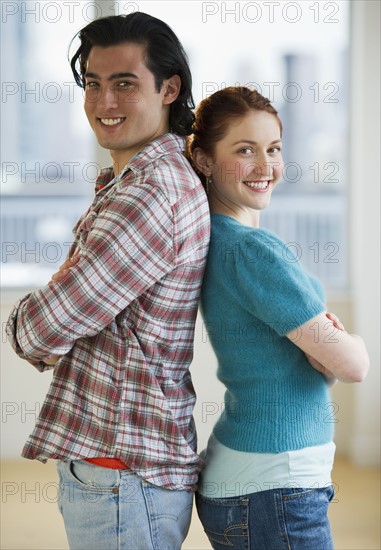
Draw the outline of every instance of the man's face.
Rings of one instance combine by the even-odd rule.
[[[110,150],[113,159],[118,165],[120,171],[128,160],[146,144],[153,139],[169,131],[168,119],[169,115],[169,104],[174,100],[168,92],[168,81],[164,81],[160,91],[156,92],[154,76],[144,64],[145,46],[127,42],[110,47],[93,46],[89,54],[85,76],[85,111],[91,126],[101,146]]]

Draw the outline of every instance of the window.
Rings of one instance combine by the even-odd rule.
[[[72,236],[71,230],[76,220],[87,207],[97,169],[94,157],[92,133],[87,127],[82,107],[82,92],[74,83],[67,57],[68,44],[77,30],[86,23],[85,18],[77,17],[74,26],[69,17],[63,17],[61,2],[3,2],[1,6],[2,58],[2,97],[1,110],[2,128],[1,151],[1,191],[2,275],[1,279],[3,287],[26,287],[42,285],[65,259]]]
[[[64,260],[71,238],[71,226],[88,205],[93,189],[93,182],[100,164],[96,157],[94,141],[83,112],[81,90],[75,86],[66,57],[67,46],[75,32],[93,18],[139,10],[163,19],[174,29],[188,53],[194,81],[195,103],[223,86],[239,84],[254,87],[270,98],[278,110],[284,126],[284,177],[273,196],[271,208],[262,214],[262,225],[276,232],[293,250],[309,271],[317,275],[329,290],[345,290],[348,286],[346,227],[347,195],[347,146],[349,1],[249,2],[134,2],[101,0],[97,2],[2,2],[2,119],[3,123],[2,156],[2,282],[5,287],[42,285]]]

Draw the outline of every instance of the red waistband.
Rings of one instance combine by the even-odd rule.
[[[83,460],[87,460],[86,461],[101,467],[115,469],[128,469],[128,468],[123,462],[118,459],[112,458],[100,458],[96,457],[98,458],[87,458]]]

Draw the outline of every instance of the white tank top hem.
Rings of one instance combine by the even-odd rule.
[[[278,453],[252,453],[238,451],[227,447],[220,443],[212,433],[209,439],[207,447],[201,454],[205,461],[205,466],[200,475],[198,491],[201,495],[211,498],[224,498],[241,496],[257,492],[281,488],[322,488],[332,484],[331,475],[336,447],[333,441],[326,444]]]

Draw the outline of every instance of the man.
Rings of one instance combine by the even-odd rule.
[[[77,83],[85,88],[85,112],[100,144],[110,150],[114,167],[103,170],[97,181],[94,202],[74,227],[75,238],[67,261],[47,286],[22,298],[11,313],[6,329],[16,352],[42,372],[54,365],[54,376],[35,428],[23,450],[23,457],[40,460],[57,459],[60,482],[60,507],[71,549],[120,549],[179,548],[187,533],[201,459],[196,455],[196,435],[192,414],[195,398],[189,370],[193,352],[194,324],[209,238],[209,213],[204,190],[183,154],[184,136],[190,133],[193,120],[190,70],[180,42],[165,22],[139,12],[125,16],[113,16],[93,21],[79,32],[80,46],[70,62]]]

